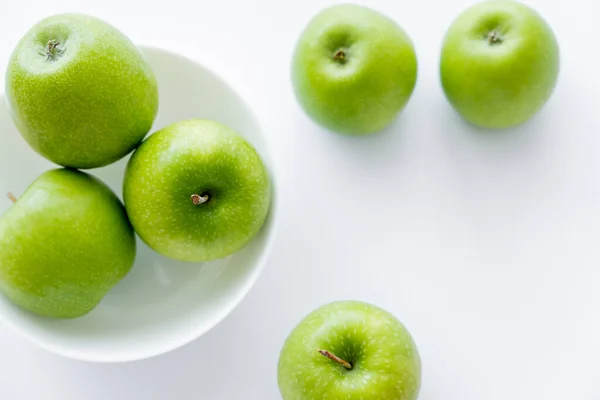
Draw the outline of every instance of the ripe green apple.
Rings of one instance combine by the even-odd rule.
[[[60,14],[43,19],[30,29],[18,43],[11,56],[5,78],[6,94],[12,117],[21,134],[33,149],[52,162],[66,167],[86,169],[104,166],[119,160],[137,147],[151,128],[158,109],[158,87],[154,73],[135,45],[117,29],[94,17],[77,14]]]
[[[280,354],[278,369],[278,383],[283,400],[321,400],[330,399],[367,400],[416,400],[420,391],[421,373],[421,362],[417,347],[408,331],[398,319],[388,312],[371,304],[355,301],[337,301],[319,307],[302,320],[292,331],[285,342]]]
[[[234,130],[215,121],[196,119],[191,119],[172,124],[154,133],[134,152],[127,166],[124,183],[124,203],[131,221],[138,235],[151,248],[163,256],[183,261],[207,261],[226,257],[241,249],[252,240],[264,224],[270,207],[271,193],[270,180],[265,165],[256,150]]]
[[[349,4],[340,4],[325,9],[313,17],[302,33],[294,51],[292,63],[292,83],[297,100],[306,113],[315,121],[329,130],[348,135],[363,135],[377,132],[389,126],[407,103],[413,92],[417,78],[417,60],[411,40],[401,27],[385,15],[364,6]]]
[[[83,172],[69,169],[53,169],[39,176],[16,202],[0,219],[0,291],[17,306],[42,316],[54,318],[75,318],[85,315],[94,309],[111,288],[127,275],[133,265],[136,252],[135,236],[122,204],[115,194],[100,180]]]
[[[539,14],[528,6],[512,0],[491,0],[476,5],[463,12],[452,24],[445,37],[441,53],[440,70],[442,87],[449,102],[462,118],[475,126],[492,129],[507,128],[524,123],[540,110],[553,93],[559,73],[559,46],[551,28]]]

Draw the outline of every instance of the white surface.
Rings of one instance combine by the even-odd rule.
[[[600,246],[600,88],[597,19],[598,0],[528,0],[552,24],[562,48],[562,71],[556,92],[541,114],[527,125],[512,132],[483,135],[462,125],[444,100],[438,82],[437,65],[442,36],[453,18],[474,0],[371,0],[367,3],[397,19],[414,40],[419,59],[419,78],[414,96],[399,121],[390,132],[363,139],[342,138],[322,131],[307,119],[294,101],[288,79],[290,54],[298,34],[313,13],[334,1],[147,1],[142,3],[107,0],[100,2],[55,0],[14,2],[0,16],[2,66],[20,35],[41,17],[61,11],[84,11],[106,19],[125,31],[136,42],[170,48],[199,60],[220,73],[249,99],[265,125],[279,170],[281,201],[279,234],[265,271],[246,299],[224,322],[197,341],[171,353],[145,361],[113,365],[84,363],[60,358],[37,348],[0,326],[0,399],[92,400],[167,399],[279,399],[276,381],[277,356],[285,337],[302,316],[323,303],[345,297],[369,301],[393,311],[408,326],[419,345],[423,361],[423,386],[420,400],[529,400],[600,399],[598,360],[600,356]]]
[[[242,250],[229,257],[207,263],[184,263],[161,257],[138,239],[136,262],[130,273],[110,291],[93,311],[84,317],[67,321],[40,318],[15,306],[6,297],[0,296],[0,321],[11,326],[35,343],[55,353],[84,361],[118,362],[138,360],[165,353],[190,342],[211,329],[232,311],[248,292],[263,269],[275,236],[275,222],[277,218],[277,180],[264,134],[249,105],[214,73],[188,59],[164,50],[142,47],[143,51],[157,78],[160,95],[160,107],[151,133],[175,122],[196,118],[203,118],[218,121],[234,129],[255,147],[270,171],[273,191],[270,216],[257,236]],[[54,166],[31,150],[12,122],[5,97],[0,96],[0,129],[3,134],[0,143],[0,191],[11,192],[18,197],[37,176]],[[125,167],[131,156],[127,156],[118,162],[106,167],[86,171],[109,185],[116,194],[121,198]],[[0,214],[11,207],[11,201],[3,201],[0,206]]]

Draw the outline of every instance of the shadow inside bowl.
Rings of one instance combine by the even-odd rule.
[[[264,264],[270,246],[275,205],[273,201],[270,215],[261,231],[248,246],[228,258],[207,263],[188,263],[175,261],[159,256],[139,240],[136,261],[132,270],[103,300],[98,307],[85,317],[71,320],[54,320],[37,317],[14,306],[5,298],[0,295],[0,318],[29,339],[46,349],[65,356],[85,360],[111,362],[141,359],[167,352],[187,343],[211,329],[239,303],[254,283]],[[154,48],[142,47],[142,51],[156,73],[160,92],[160,107],[152,132],[172,123],[189,118],[204,118],[218,121],[235,129],[255,147],[272,173],[272,167],[261,128],[247,104],[222,80],[209,70],[181,56]],[[56,167],[32,151],[19,134],[10,117],[4,97],[0,104],[0,191],[11,191],[18,195],[43,171]],[[103,180],[122,198],[123,174],[129,156],[105,168],[87,171]],[[4,212],[11,204],[7,201],[0,205],[0,212]]]

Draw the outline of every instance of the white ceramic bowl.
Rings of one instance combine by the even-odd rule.
[[[267,143],[257,119],[246,102],[220,78],[208,69],[184,57],[157,48],[141,47],[157,76],[160,92],[160,108],[152,132],[174,122],[190,118],[206,118],[215,120],[234,128],[256,147],[269,169],[273,183],[273,200],[270,215],[261,232],[246,248],[226,259],[203,264],[177,262],[159,256],[138,240],[138,253],[136,262],[130,274],[108,294],[98,307],[85,317],[72,320],[54,320],[42,318],[21,310],[0,295],[0,320],[28,339],[47,350],[71,358],[101,362],[121,362],[146,358],[173,350],[197,338],[215,326],[236,307],[254,284],[264,265],[273,241],[276,204],[275,180]],[[0,101],[0,192],[12,192],[18,196],[42,172],[55,166],[35,153],[21,137],[9,116],[5,98]],[[123,173],[128,157],[108,167],[87,171],[103,179],[121,198]],[[0,198],[0,214],[11,206],[11,202]]]

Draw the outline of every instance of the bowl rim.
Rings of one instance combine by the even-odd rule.
[[[266,158],[271,187],[271,196],[269,212],[266,223],[263,227],[268,229],[266,234],[265,243],[259,251],[258,259],[248,277],[227,303],[206,322],[199,324],[194,324],[189,328],[188,332],[172,336],[178,340],[165,341],[166,345],[141,347],[131,352],[108,352],[99,357],[96,351],[93,357],[81,350],[69,350],[40,338],[10,318],[0,314],[0,323],[34,344],[47,351],[60,356],[76,360],[98,363],[119,363],[139,361],[163,355],[185,346],[198,339],[216,327],[232,313],[243,301],[255,285],[264,270],[273,248],[278,229],[279,209],[279,195],[276,163],[271,144],[266,136],[264,127],[256,113],[246,98],[227,80],[213,69],[202,63],[193,57],[158,46],[141,43],[135,45],[143,54],[148,51],[162,52],[170,57],[177,58],[194,65],[212,76],[238,97],[242,105],[246,110],[250,118],[264,138],[262,146],[263,150],[262,158]],[[1,98],[6,102],[6,97],[3,92]]]

